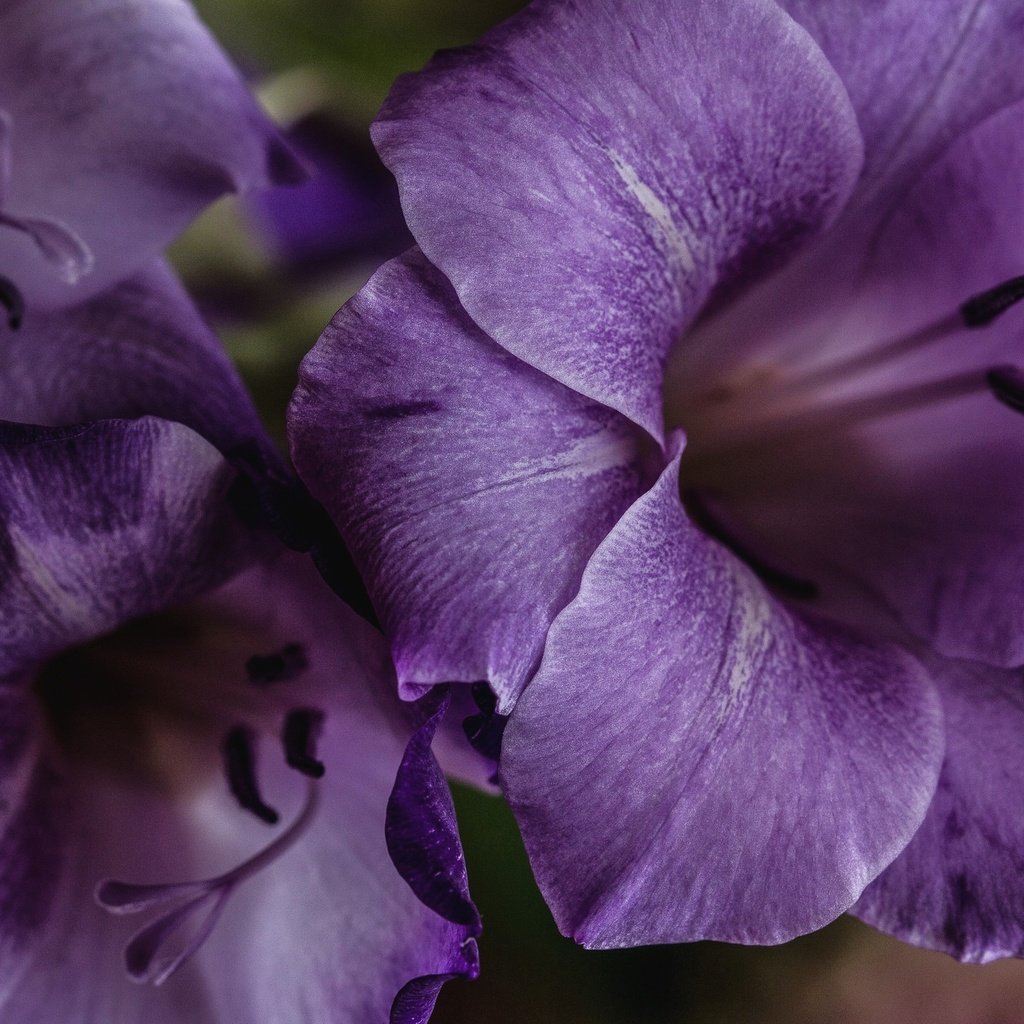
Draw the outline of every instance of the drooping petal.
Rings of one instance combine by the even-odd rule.
[[[661,372],[668,349],[713,293],[734,289],[778,264],[833,217],[851,190],[861,159],[860,136],[843,86],[816,46],[775,4],[756,0],[681,8],[669,0],[640,4],[617,0],[588,3],[545,2],[533,4],[470,48],[440,54],[422,72],[398,79],[373,130],[378,149],[398,179],[407,220],[426,256],[448,276],[473,320],[510,352],[661,437]]]
[[[251,556],[252,537],[233,513],[228,496],[235,474],[210,444],[182,425],[149,418],[133,421],[109,420],[82,427],[44,428],[7,425],[0,430],[0,477],[5,481],[0,500],[0,603],[4,627],[0,640],[0,678],[11,676],[66,646],[97,636],[128,620],[190,598],[229,577]]]
[[[294,462],[312,492],[326,506],[354,554],[391,644],[403,694],[417,697],[431,683],[491,681],[506,711],[535,667],[549,622],[574,593],[586,558],[644,485],[644,436],[617,413],[589,402],[493,344],[466,316],[446,279],[415,250],[386,265],[336,317],[303,365],[289,420]]]
[[[777,603],[744,565],[688,522],[678,499],[677,462],[673,462],[656,485],[625,514],[588,564],[578,597],[552,625],[541,666],[513,713],[504,736],[502,775],[538,880],[562,930],[592,947],[711,938],[747,942],[778,942],[822,925],[849,907],[865,887],[905,846],[922,819],[932,796],[942,756],[941,714],[934,691],[918,664],[897,649],[871,646],[833,627],[800,617]]]
[[[809,319],[796,335],[775,335],[770,318],[763,321],[761,343],[751,322],[749,363],[767,370],[764,389],[755,384],[732,405],[739,415],[771,400],[772,386],[817,375],[821,383],[789,395],[795,409],[802,400],[820,411],[817,426],[796,437],[773,436],[771,422],[747,432],[745,464],[723,488],[722,504],[747,543],[800,575],[814,577],[825,595],[839,586],[847,598],[887,609],[900,624],[948,657],[974,659],[1005,667],[1024,664],[1024,493],[1019,468],[1024,460],[1024,419],[992,396],[984,380],[989,367],[1020,363],[1024,308],[1010,308],[990,325],[967,329],[956,314],[964,300],[1024,271],[1024,205],[1016,183],[1024,178],[1024,104],[1017,104],[959,140],[915,186],[883,232],[854,294],[834,307],[820,307],[814,289],[806,293]],[[973,376],[976,393],[916,407],[898,397],[921,383]],[[843,425],[842,405],[870,395],[892,395],[885,414]],[[945,334],[926,343],[908,344],[925,328],[946,323]],[[676,395],[672,402],[684,420],[695,389]],[[816,278],[827,293],[831,265],[826,260]],[[694,379],[700,353],[711,351],[702,345],[687,358]]]
[[[225,453],[247,443],[270,448],[257,413],[226,353],[165,263],[155,262],[134,277],[81,305],[55,312],[31,311],[18,331],[5,333],[0,348],[0,419],[50,426],[62,426],[102,419],[156,416],[186,424]]]
[[[14,0],[0,12],[0,101],[9,120],[10,177],[4,197],[4,216],[21,222],[25,231],[0,226],[0,273],[16,282],[31,305],[51,308],[91,297],[136,269],[160,251],[206,205],[223,193],[296,180],[302,173],[294,156],[247,92],[238,75],[185,0],[65,0],[55,3]],[[28,221],[35,221],[45,233],[34,236]]]
[[[931,665],[940,687],[946,718],[946,755],[936,795],[920,829],[900,856],[866,891],[853,911],[865,921],[904,940],[947,952],[966,962],[982,963],[1005,956],[1024,956],[1024,839],[1018,807],[1024,776],[1024,752],[1020,743],[1024,721],[1024,679],[1020,671],[1006,672],[964,662]]]

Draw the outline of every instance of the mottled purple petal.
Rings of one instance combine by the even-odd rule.
[[[678,499],[675,461],[620,521],[589,563],[577,598],[552,625],[541,667],[512,714],[505,735],[501,773],[542,889],[562,930],[591,947],[713,938],[746,942],[778,942],[822,925],[849,907],[865,887],[903,848],[921,822],[933,793],[942,755],[941,715],[935,692],[918,664],[897,649],[870,646],[829,625],[801,617],[778,603],[744,565],[688,522]]]
[[[423,903],[448,920],[480,930],[479,915],[471,899],[452,798],[445,778],[431,747],[434,736],[450,705],[448,687],[431,694],[418,701],[427,717],[408,742],[388,803],[386,831],[389,852],[396,867]]]
[[[373,130],[378,149],[398,179],[407,220],[424,253],[449,277],[473,320],[505,348],[569,386],[622,413],[661,437],[661,372],[668,348],[716,290],[732,289],[774,266],[833,217],[853,185],[861,160],[860,138],[844,88],[816,46],[775,4],[753,0],[695,5],[683,11],[671,0],[638,4],[623,0],[566,3],[541,0],[465,50],[440,53],[422,73],[398,79]]]
[[[251,553],[251,541],[226,500],[235,475],[214,448],[186,427],[152,418],[133,421],[108,420],[84,427],[57,429],[8,426],[0,430],[0,477],[5,481],[0,500],[0,608],[5,625],[0,642],[0,678],[11,676],[66,646],[102,634],[127,620],[190,598],[231,576]]]
[[[80,306],[55,312],[30,311],[19,331],[6,332],[0,345],[0,418],[54,427],[101,419],[155,416],[184,423],[226,453],[247,442],[270,448],[257,413],[226,353],[169,269],[163,263],[153,263],[139,274]]]
[[[84,243],[90,260],[77,267],[68,264],[69,243],[53,252],[24,232],[0,227],[0,273],[16,282],[32,306],[53,307],[88,298],[122,278],[160,251],[203,207],[223,193],[297,179],[301,172],[289,149],[249,95],[234,69],[184,0],[68,0],[46,3],[12,0],[0,12],[0,100],[8,120],[9,182],[3,198],[5,216],[44,222],[51,237],[62,230]]]
[[[1024,778],[1024,678],[1019,671],[1004,672],[964,662],[931,665],[940,687],[946,718],[946,755],[935,798],[920,829],[902,854],[867,890],[853,911],[869,923],[914,944],[939,949],[968,962],[983,963],[1001,957],[1024,955],[1024,827],[1019,810]]]
[[[505,711],[535,668],[549,623],[575,591],[585,561],[612,524],[641,490],[645,479],[644,436],[617,413],[586,400],[502,350],[471,323],[443,276],[415,250],[386,265],[336,317],[303,365],[289,420],[294,462],[313,494],[326,506],[353,552],[390,641],[404,696],[417,696],[431,683],[491,681]]]

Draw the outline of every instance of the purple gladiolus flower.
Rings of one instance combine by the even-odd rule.
[[[310,488],[328,507],[364,572],[408,697],[438,682],[487,680],[507,721],[499,770],[541,886],[561,928],[591,947],[699,939],[778,943],[850,911],[896,936],[973,961],[1024,954],[1024,832],[1015,801],[1024,778],[1024,536],[1022,323],[1024,124],[1024,12],[1018,3],[809,2],[537,1],[472,47],[438,55],[423,72],[398,80],[375,126],[375,143],[397,177],[416,249],[387,265],[335,319],[305,363],[290,422],[296,463]]]
[[[89,299],[135,271],[163,249],[202,208],[225,192],[304,179],[304,170],[272,124],[265,118],[226,58],[185,0],[100,0],[7,0],[0,11],[0,298],[17,324],[25,306],[52,309]]]
[[[394,697],[393,671],[382,637],[327,590],[307,559],[280,548],[257,518],[261,485],[254,451],[274,470],[272,450],[233,369],[171,275],[158,264],[79,307],[34,315],[0,347],[0,718],[0,1014],[5,1021],[295,1023],[423,1022],[447,977],[475,975],[478,920],[469,896],[450,800],[429,746],[447,701],[420,710]],[[225,455],[242,451],[250,454],[245,478]]]

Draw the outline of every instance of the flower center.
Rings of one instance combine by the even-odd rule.
[[[675,392],[670,383],[666,390],[666,420],[669,427],[682,426],[688,435],[680,473],[682,498],[692,522],[730,548],[773,589],[798,600],[817,596],[819,582],[788,573],[762,551],[766,531],[747,521],[752,504],[747,499],[770,478],[773,493],[818,471],[826,461],[868,461],[872,455],[854,435],[858,427],[966,397],[987,394],[1014,411],[1024,413],[1024,370],[1014,365],[984,365],[916,380],[903,361],[947,342],[958,342],[963,333],[985,328],[1024,299],[1024,276],[1013,278],[970,298],[946,317],[847,356],[841,356],[808,369],[786,373],[767,367],[737,371],[705,388]],[[736,513],[737,503],[745,506],[744,512]]]
[[[172,799],[191,798],[220,773],[239,806],[272,827],[278,825],[281,815],[263,799],[257,775],[256,744],[281,716],[288,688],[277,687],[296,679],[307,667],[305,648],[293,642],[272,653],[244,656],[260,641],[245,625],[208,607],[167,612],[130,623],[114,633],[53,658],[37,675],[35,687],[55,756],[92,774],[113,775],[160,791]],[[319,780],[325,771],[315,752],[325,715],[315,708],[298,706],[284,712],[279,735],[284,762],[306,777],[305,799],[291,823],[262,849],[225,873],[197,881],[147,884],[108,880],[99,883],[95,897],[101,907],[117,915],[167,908],[132,937],[124,950],[127,972],[134,981],[162,983],[199,951],[236,887],[287,852],[305,833],[316,814]]]

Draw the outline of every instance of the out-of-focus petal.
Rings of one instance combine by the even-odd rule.
[[[507,710],[535,667],[549,623],[573,595],[587,557],[644,485],[645,436],[617,413],[594,404],[515,358],[487,338],[464,313],[446,279],[415,250],[386,265],[335,318],[303,365],[289,420],[294,463],[313,494],[327,507],[353,553],[391,643],[403,695],[412,697],[435,683],[489,681]]]
[[[129,418],[150,415],[186,424],[225,453],[246,443],[270,447],[255,409],[227,355],[165,263],[158,262],[94,299],[72,308],[54,312],[30,312],[20,330],[5,333],[0,348],[0,419],[50,426],[64,426],[98,419]]]
[[[0,273],[17,283],[31,306],[52,307],[81,301],[105,289],[159,252],[203,207],[223,193],[300,179],[303,173],[293,154],[255,103],[227,59],[184,0],[62,0],[50,3],[13,0],[0,13],[0,100],[8,119],[9,180],[3,198],[5,218],[38,222],[47,230],[34,240],[31,231],[0,227]],[[84,244],[84,258],[75,259],[74,241]],[[55,247],[51,242],[63,231],[66,243]]]
[[[746,283],[783,260],[834,216],[851,190],[862,159],[860,135],[843,86],[812,40],[774,4],[757,0],[692,6],[683,12],[672,1],[564,3],[542,1],[517,15],[469,48],[439,54],[422,72],[398,79],[373,130],[385,163],[396,173],[409,226],[426,256],[448,276],[472,319],[504,348],[580,392],[629,417],[661,438],[661,374],[667,350],[712,295]]]
[[[108,420],[83,427],[37,428],[9,424],[0,428],[0,477],[5,481],[0,500],[0,604],[4,626],[0,641],[0,678],[11,676],[64,647],[97,636],[130,619],[191,598],[235,573],[250,553],[251,538],[232,511],[228,496],[235,474],[211,445],[185,426],[156,419]]]
[[[687,521],[678,499],[677,462],[673,462],[653,489],[626,513],[587,565],[578,597],[552,625],[540,669],[511,716],[504,738],[501,773],[542,889],[562,930],[592,947],[711,938],[747,942],[777,942],[825,924],[851,905],[865,887],[903,848],[921,822],[933,793],[942,757],[941,713],[934,690],[918,664],[897,649],[870,646],[834,628],[799,617],[779,604],[744,565]]]
[[[965,961],[982,963],[1001,957],[1024,955],[1024,826],[1018,813],[1019,795],[1024,784],[1024,750],[1020,741],[1024,724],[1024,679],[1020,671],[1000,671],[965,662],[931,665],[940,687],[946,718],[946,755],[935,798],[920,829],[902,854],[867,890],[853,911],[866,922],[916,945],[943,950]]]

